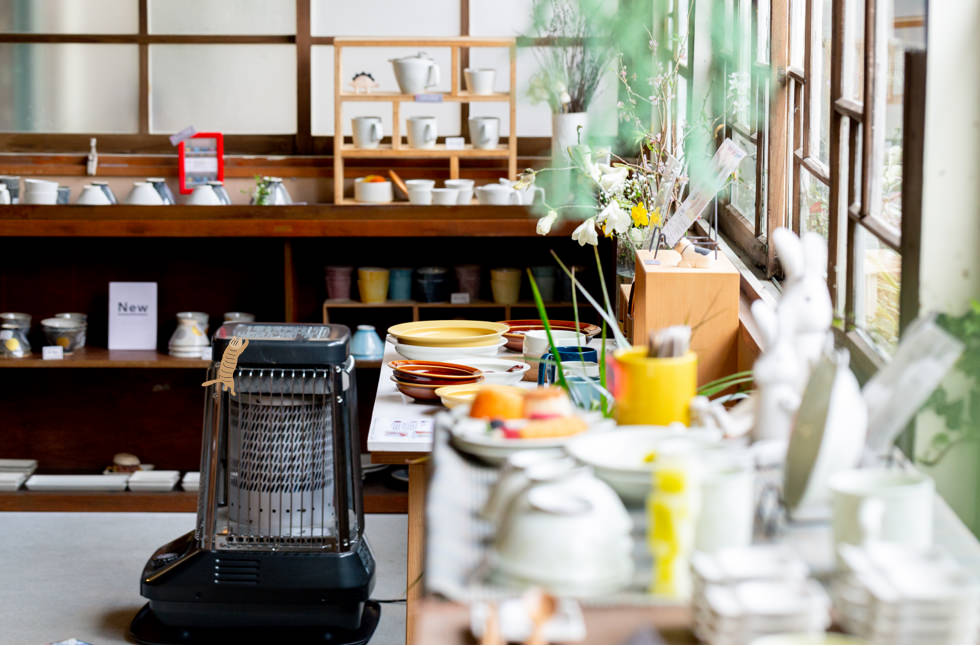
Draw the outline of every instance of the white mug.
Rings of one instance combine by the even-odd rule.
[[[468,204],[472,202],[474,191],[474,180],[470,179],[452,179],[444,181],[444,185],[448,188],[453,188],[459,190],[457,203],[461,205]]]
[[[110,201],[101,187],[89,184],[84,186],[75,203],[79,205],[112,205]]]
[[[472,94],[483,95],[492,94],[494,90],[494,85],[496,70],[491,68],[466,68],[464,71],[464,77],[467,90]]]
[[[206,184],[195,186],[192,193],[187,199],[185,204],[190,205],[221,205],[221,200],[210,185]]]
[[[458,202],[458,189],[454,188],[435,188],[431,190],[432,198],[432,203],[436,205],[456,205]]]
[[[406,187],[410,190],[417,188],[425,189],[431,191],[435,186],[435,180],[425,179],[410,179],[404,181]]]
[[[372,149],[378,148],[383,135],[381,116],[360,116],[352,119],[352,134],[355,148]]]
[[[133,187],[124,201],[125,204],[134,205],[164,205],[163,200],[155,188],[149,183],[144,181],[142,182],[134,182]]]
[[[475,188],[479,204],[496,205],[521,205],[521,197],[519,193],[512,188],[498,184],[489,184]]]
[[[411,204],[418,205],[428,205],[432,204],[433,198],[433,188],[430,186],[413,186],[409,185],[408,188],[409,200]]]
[[[934,484],[931,478],[916,471],[876,468],[841,471],[833,475],[829,481],[832,503],[832,525],[835,545],[842,543],[859,545],[866,540],[878,540],[920,548],[928,548],[932,543]]]
[[[407,123],[407,135],[409,147],[423,149],[430,149],[435,147],[437,136],[437,125],[436,118],[431,116],[417,116],[408,118]]]
[[[499,138],[500,120],[496,117],[482,116],[470,117],[468,123],[471,143],[475,149],[493,149],[497,147],[499,143]]]
[[[517,189],[513,189],[520,195],[520,204],[526,205],[530,205],[534,203],[535,195],[539,192],[544,200],[545,196],[545,193],[543,188],[531,184],[519,190]],[[498,181],[501,185],[513,188],[516,183],[515,181],[504,178],[499,178]]]
[[[5,184],[0,184],[0,205],[7,205],[11,203],[10,194]]]

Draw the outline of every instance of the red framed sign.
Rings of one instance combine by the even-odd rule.
[[[178,147],[179,175],[179,189],[181,194],[190,194],[194,187],[214,180],[223,181],[223,134],[214,132],[201,132],[179,142]]]

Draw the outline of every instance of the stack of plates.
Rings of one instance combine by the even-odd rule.
[[[780,633],[821,633],[830,623],[828,597],[819,583],[809,578],[806,565],[785,548],[773,545],[728,549],[709,554],[698,552],[692,560],[694,578],[693,595],[694,633],[702,642],[714,644],[749,643],[763,636]]]
[[[198,491],[200,484],[200,472],[186,472],[181,482],[182,489],[186,491]]]
[[[33,474],[37,467],[37,461],[32,459],[0,459],[0,491],[17,491],[32,473]]]
[[[133,473],[128,481],[128,486],[131,491],[138,492],[151,492],[172,491],[180,478],[180,473],[176,470],[141,470]]]
[[[973,643],[980,641],[980,581],[946,555],[936,550],[925,551],[893,544],[869,543],[860,547],[841,545],[839,555],[844,568],[832,585],[832,598],[841,626],[849,632],[875,643],[926,643],[930,644]]]
[[[396,325],[388,329],[389,340],[401,356],[413,360],[451,361],[469,356],[495,356],[503,345],[507,342],[502,335],[509,328],[505,324],[480,321],[456,320],[438,320],[436,321],[420,321]]]
[[[34,491],[124,491],[130,476],[129,473],[107,475],[33,475],[26,482],[27,489]]]

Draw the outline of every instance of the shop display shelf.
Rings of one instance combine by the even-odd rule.
[[[439,92],[423,94],[425,102],[456,102],[460,103],[483,102],[509,102],[510,94],[506,92],[496,92],[488,94],[475,94],[464,91],[454,93],[445,93]],[[417,102],[419,95],[405,94],[394,92],[375,92],[365,93],[343,92],[339,95],[341,101],[360,102]]]
[[[141,368],[164,369],[206,369],[210,364],[209,360],[180,358],[150,350],[108,350],[103,348],[85,347],[65,356],[59,360],[46,360],[36,353],[29,357],[18,359],[0,359],[0,368]]]
[[[419,310],[450,309],[456,310],[477,309],[494,309],[504,311],[501,320],[508,320],[512,318],[511,311],[524,309],[536,311],[536,304],[532,301],[520,301],[516,303],[507,305],[488,301],[474,301],[469,303],[431,302],[421,302],[412,300],[404,301],[387,301],[380,303],[365,303],[353,300],[328,299],[323,302],[323,323],[330,323],[329,309],[407,309],[412,311],[412,320],[419,320]],[[574,306],[571,302],[549,302],[545,304],[546,309],[563,308],[570,308]]]
[[[462,149],[447,148],[445,144],[437,144],[432,148],[414,148],[405,144],[395,148],[390,144],[382,144],[377,148],[358,148],[351,144],[343,144],[341,148],[344,156],[348,158],[385,158],[389,157],[408,158],[507,158],[510,154],[509,146],[502,144],[490,149],[478,149],[466,143]]]

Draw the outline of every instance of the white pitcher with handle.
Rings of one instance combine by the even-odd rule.
[[[417,55],[389,60],[393,65],[397,82],[402,93],[407,94],[416,94],[423,93],[425,89],[437,86],[440,81],[439,69],[434,60],[422,51]]]

